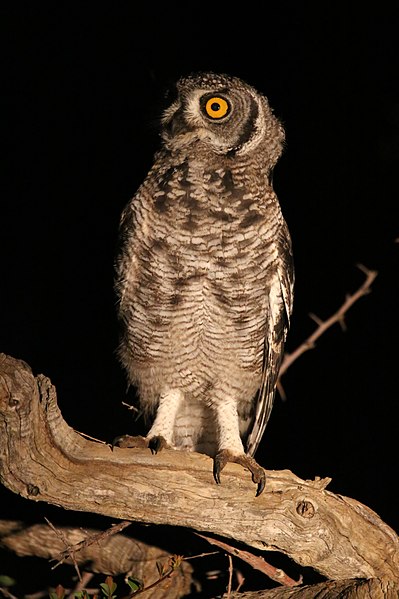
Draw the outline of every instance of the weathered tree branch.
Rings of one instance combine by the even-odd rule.
[[[148,523],[177,525],[234,539],[257,549],[281,551],[303,566],[310,566],[332,580],[356,577],[369,578],[378,577],[399,583],[399,541],[396,533],[371,510],[357,501],[324,490],[330,479],[303,481],[288,470],[267,472],[267,488],[262,496],[255,498],[250,475],[238,465],[228,464],[223,472],[222,483],[219,487],[213,482],[211,458],[198,454],[166,450],[155,456],[144,450],[115,448],[113,453],[108,446],[82,437],[66,424],[57,405],[55,388],[44,375],[34,378],[28,364],[0,353],[0,475],[2,483],[12,491],[34,501],[43,501],[77,511],[93,512],[115,518]]]
[[[76,546],[83,545],[82,550],[74,552],[74,559],[80,567],[87,568],[90,572],[114,575],[129,573],[148,587],[159,580],[158,564],[166,567],[172,556],[164,550],[153,546],[119,533],[102,539],[101,543],[97,542],[86,544],[86,540],[104,535],[98,530],[63,527],[52,528],[45,524],[37,524],[27,527],[23,522],[15,521],[0,521],[0,546],[9,549],[19,556],[34,556],[57,561],[69,550]],[[168,581],[161,581],[153,590],[149,590],[142,594],[143,599],[177,599],[189,592],[192,579],[191,575],[192,567],[190,563],[183,562],[173,577],[173,585],[168,584]],[[72,565],[72,560],[68,558],[62,561]]]
[[[253,568],[262,572],[271,579],[285,586],[290,586],[288,587],[296,586],[302,583],[302,576],[296,581],[289,577],[284,571],[269,564],[263,558],[252,553],[235,547],[217,539],[212,538],[196,533],[199,536],[207,540],[212,545],[214,545],[226,551],[230,556],[233,555],[238,557],[252,566]]]
[[[231,593],[230,597],[224,594],[222,599],[397,599],[399,595],[399,584],[391,581],[375,579],[366,580],[350,579],[351,580],[329,581],[309,586],[289,588],[280,588],[264,591],[247,592],[243,594],[239,593]]]

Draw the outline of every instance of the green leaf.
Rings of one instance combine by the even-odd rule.
[[[159,577],[163,577],[164,573],[165,573],[165,569],[164,565],[159,562],[156,562],[156,566],[158,571]]]
[[[65,590],[63,586],[61,585],[57,585],[56,589],[53,591],[51,591],[49,595],[50,599],[64,599],[65,597]]]
[[[100,586],[104,596],[110,599],[114,599],[114,595],[113,594],[117,587],[117,585],[113,580],[112,576],[107,576],[105,583],[101,583]]]
[[[4,587],[10,587],[15,585],[16,584],[16,580],[9,576],[0,574],[0,585]]]
[[[142,587],[143,589],[143,583],[140,581],[129,577],[127,580],[127,583],[132,591],[136,591],[141,589]]]

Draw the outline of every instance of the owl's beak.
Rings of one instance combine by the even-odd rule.
[[[191,130],[190,126],[186,122],[183,115],[183,108],[179,108],[174,114],[172,118],[166,126],[168,133],[173,137],[182,133],[186,133]]]

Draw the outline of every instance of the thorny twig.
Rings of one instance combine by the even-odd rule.
[[[82,578],[79,567],[76,560],[75,555],[75,551],[71,550],[68,542],[63,533],[63,531],[58,529],[45,517],[44,518],[48,525],[53,531],[61,540],[67,549],[61,554],[67,553],[67,557],[70,557],[78,577],[79,581],[82,581]],[[53,569],[62,563],[65,560],[62,560],[51,569]]]
[[[296,581],[291,578],[282,570],[271,565],[262,558],[251,553],[237,548],[224,542],[215,539],[198,533],[196,535],[208,541],[209,543],[217,546],[231,554],[238,557],[250,565],[255,569],[260,571],[279,584],[290,587],[296,586],[302,583],[302,577],[300,577],[299,581]]]
[[[215,555],[220,553],[219,551],[215,551],[213,552],[206,552],[196,555],[183,558],[185,559],[183,560],[187,561],[198,558],[206,557],[211,555]]]
[[[232,558],[230,554],[227,555],[229,562],[229,576],[227,590],[227,599],[230,599],[231,595],[232,588],[233,568]]]
[[[131,521],[125,520],[117,524],[112,525],[111,527],[99,533],[90,536],[72,546],[70,546],[61,531],[57,530],[49,521],[46,517],[45,519],[47,523],[62,540],[66,547],[66,549],[59,554],[58,561],[51,569],[54,569],[63,563],[66,559],[71,558],[74,564],[76,570],[77,566],[75,554],[85,548],[97,542],[101,542],[103,540],[120,532],[133,523]],[[79,578],[81,581],[80,573],[78,573]]]
[[[339,323],[343,329],[345,327],[344,318],[345,314],[356,301],[371,291],[371,285],[377,276],[378,272],[371,270],[360,264],[356,266],[366,274],[366,279],[356,292],[346,297],[345,301],[337,311],[330,317],[325,322],[313,314],[309,315],[318,325],[317,329],[295,350],[291,353],[286,353],[280,368],[279,377],[281,377],[292,364],[301,355],[307,351],[315,347],[315,343],[320,336],[335,323]],[[278,390],[281,391],[281,383]]]

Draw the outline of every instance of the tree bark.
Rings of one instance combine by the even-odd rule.
[[[309,586],[290,588],[278,588],[266,591],[260,591],[241,593],[231,593],[230,597],[224,594],[222,599],[397,599],[399,595],[399,584],[391,581],[376,579],[365,580],[355,579],[329,581]]]
[[[71,564],[76,563],[81,569],[96,573],[111,575],[127,574],[140,581],[146,588],[159,580],[158,565],[167,569],[172,555],[163,550],[120,533],[108,536],[99,542],[92,542],[78,551],[73,550],[77,545],[94,536],[101,536],[101,531],[86,528],[62,527],[52,528],[46,524],[36,524],[28,527],[21,521],[0,521],[0,547],[6,548],[21,557],[34,556],[57,562],[62,558],[63,553],[71,553],[73,558],[62,559],[62,563]],[[173,578],[159,582],[154,588],[146,591],[140,595],[142,599],[177,599],[188,594],[192,583],[192,565],[185,560],[173,574]]]
[[[233,539],[256,549],[279,551],[289,556],[300,565],[313,568],[328,578],[336,580],[351,578],[377,578],[399,583],[399,540],[395,532],[370,509],[353,499],[331,493],[325,489],[330,479],[302,480],[288,470],[267,472],[267,485],[264,493],[256,498],[250,474],[238,465],[228,464],[222,474],[222,485],[215,485],[212,475],[212,460],[205,455],[166,450],[155,456],[148,450],[115,448],[112,452],[108,445],[86,439],[66,424],[58,408],[55,389],[47,377],[40,375],[35,378],[27,364],[0,353],[0,481],[12,491],[30,500],[43,501],[72,510],[98,513],[109,517],[147,523],[176,525]],[[292,597],[301,595],[274,595]]]

